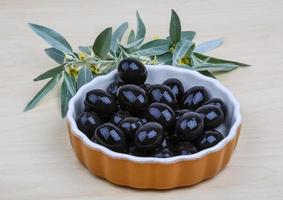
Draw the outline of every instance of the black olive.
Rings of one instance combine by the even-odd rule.
[[[172,133],[172,131],[176,122],[176,120],[174,112],[172,109],[172,108],[165,104],[161,103],[152,103],[147,109],[147,119],[150,121],[156,122],[162,125],[165,130]]]
[[[121,86],[118,90],[118,99],[121,109],[124,110],[128,111],[132,114],[139,114],[144,112],[147,107],[148,103],[148,99],[146,94],[144,90],[140,87],[132,84],[128,84]]]
[[[112,117],[110,121],[112,123],[117,126],[123,119],[130,116],[130,114],[128,112],[119,110],[119,111],[116,112]]]
[[[114,125],[110,123],[106,123],[96,128],[95,135],[94,139],[95,138],[97,142],[97,143],[110,149],[117,152],[125,152],[126,150],[126,139],[124,134],[119,128]]]
[[[125,83],[129,84],[133,84],[140,85],[144,83],[147,77],[147,71],[143,63],[142,63],[136,59],[132,58],[126,58],[120,62],[118,68],[118,72],[120,77]]]
[[[174,109],[176,107],[177,103],[175,96],[169,87],[160,84],[156,84],[151,86],[148,92],[148,96],[149,100],[151,103],[155,102],[167,104],[168,105]]]
[[[219,109],[220,107],[225,117],[226,109],[226,107],[224,103],[221,99],[217,98],[213,98],[209,100],[204,104],[207,105],[214,105],[219,107]]]
[[[180,142],[174,146],[173,150],[176,155],[190,155],[198,152],[198,151],[195,145],[190,142],[187,142],[183,141],[185,142]]]
[[[163,142],[165,137],[164,131],[163,127],[159,124],[155,122],[150,122],[146,124],[145,124],[138,129],[135,135],[135,137],[134,141],[138,151],[147,152],[151,152],[156,148],[162,145]]]
[[[77,125],[80,131],[82,131],[88,138],[92,138],[95,132],[95,129],[99,126],[101,125],[101,121],[96,113],[92,112],[81,112],[83,113],[79,114],[76,120]]]
[[[148,123],[148,119],[147,121],[146,117],[142,116],[139,118],[141,123],[144,124]]]
[[[100,89],[95,89],[88,92],[87,91],[86,97],[84,102],[86,111],[93,111],[97,113],[102,120],[107,120],[110,118],[117,108],[117,106],[113,96],[104,91]]]
[[[182,105],[182,108],[191,110],[195,110],[196,109],[205,103],[208,99],[208,94],[205,88],[201,86],[195,86],[186,91],[184,94],[181,105]]]
[[[147,92],[148,92],[151,86],[151,84],[147,83],[145,83],[141,85],[142,88]]]
[[[210,105],[204,105],[197,109],[196,112],[200,114],[204,122],[204,128],[207,129],[215,128],[219,126],[224,120],[224,115],[222,111],[218,106]]]
[[[121,82],[113,81],[115,82],[113,82],[110,84],[109,85],[106,90],[106,91],[114,97],[116,98],[117,93],[118,89],[121,85]]]
[[[224,139],[224,137],[221,133],[216,130],[207,130],[195,141],[195,143],[199,150],[203,150],[204,149],[209,148],[216,145],[217,144],[222,140]]]
[[[178,137],[179,137],[186,141],[192,141],[200,135],[203,129],[203,119],[202,119],[200,114],[193,112],[189,112],[181,116],[177,122],[175,131]]]
[[[139,118],[133,117],[126,117],[119,123],[118,127],[122,130],[126,137],[129,143],[130,142],[133,140],[136,131],[142,124]]]
[[[174,153],[167,147],[163,147],[156,149],[156,150],[153,154],[152,156],[158,158],[169,158],[174,156]]]
[[[175,110],[175,112],[176,120],[177,120],[184,114],[191,111],[187,110],[188,109],[178,109],[180,110]]]
[[[181,81],[175,78],[170,78],[163,82],[163,84],[167,86],[171,89],[177,100],[178,101],[180,102],[182,98],[184,93],[184,89],[183,85]]]
[[[177,134],[173,133],[175,134],[172,134],[168,136],[167,136],[165,140],[166,140],[166,146],[170,147],[171,148],[172,148],[177,144],[182,141],[182,137],[181,139]]]

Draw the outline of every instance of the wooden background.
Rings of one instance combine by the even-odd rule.
[[[168,1],[160,0],[136,1],[132,0],[122,1],[95,0],[77,1],[58,1],[0,0],[0,56],[1,60],[0,85],[0,199],[61,199],[130,199],[206,199],[283,199],[282,181],[283,177],[283,122],[282,118],[283,108],[283,11],[283,0],[228,0],[180,0]],[[58,88],[47,96],[35,109],[27,113],[22,112],[25,105],[45,82],[33,83],[32,79],[42,72],[57,65],[42,52],[48,46],[28,28],[27,23],[32,22],[42,24],[53,28],[64,35],[74,47],[92,43],[99,32],[107,26],[117,27],[122,21],[129,21],[131,27],[135,28],[135,12],[138,8],[147,26],[147,40],[156,35],[167,36],[171,7],[177,11],[181,19],[184,30],[194,30],[198,32],[196,42],[223,37],[225,41],[224,46],[210,53],[212,55],[253,64],[251,68],[243,68],[227,74],[218,75],[219,80],[232,91],[241,103],[243,119],[243,127],[238,146],[229,165],[216,177],[196,186],[166,191],[140,191],[116,186],[91,175],[77,160],[72,151],[66,129],[65,121],[60,118]]]

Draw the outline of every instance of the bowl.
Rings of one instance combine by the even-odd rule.
[[[232,94],[217,80],[204,76],[197,72],[192,70],[165,65],[147,65],[148,75],[146,82],[152,83],[160,83],[169,78],[178,78],[183,84],[185,89],[198,85],[206,87],[209,93],[210,97],[219,97],[226,103],[227,111],[224,124],[216,129],[225,135],[224,139],[216,145],[212,147],[191,155],[176,156],[168,158],[138,157],[126,154],[114,152],[98,144],[94,143],[84,134],[78,128],[75,121],[77,115],[83,111],[84,106],[83,101],[87,92],[95,88],[104,89],[113,81],[118,79],[117,69],[105,75],[94,78],[92,81],[80,88],[76,95],[70,100],[68,110],[67,117],[68,131],[73,149],[79,161],[93,174],[103,178],[115,184],[136,188],[147,189],[168,189],[192,185],[213,177],[226,166],[236,145],[240,133],[241,121],[240,108],[239,104]]]

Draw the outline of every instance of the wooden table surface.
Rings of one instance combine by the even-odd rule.
[[[0,55],[1,61],[0,82],[0,117],[1,121],[0,136],[0,199],[78,199],[82,200],[91,199],[206,199],[283,199],[282,181],[283,177],[283,122],[282,118],[283,108],[283,11],[283,0],[239,0],[227,1],[223,0],[177,1],[152,0],[148,1],[110,1],[106,0],[78,1],[62,1],[0,0]],[[155,35],[167,36],[171,7],[177,11],[181,19],[184,30],[194,30],[198,32],[196,42],[225,37],[225,45],[209,54],[216,56],[252,64],[252,67],[244,68],[218,76],[221,82],[232,91],[241,104],[243,119],[242,133],[238,145],[229,164],[218,176],[196,186],[166,191],[145,191],[116,186],[91,175],[77,160],[72,150],[66,130],[65,120],[61,120],[59,107],[58,88],[47,96],[34,110],[26,113],[22,112],[25,105],[45,82],[33,83],[32,79],[40,73],[56,65],[42,50],[48,46],[28,28],[27,23],[32,22],[42,24],[53,28],[64,35],[74,47],[91,44],[99,32],[107,26],[117,27],[122,21],[129,21],[131,27],[135,28],[135,12],[138,8],[148,29],[146,38],[150,39]]]

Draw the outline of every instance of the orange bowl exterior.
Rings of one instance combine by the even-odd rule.
[[[163,164],[161,163],[155,163],[151,162],[147,163],[138,162],[125,159],[120,159],[111,157],[100,151],[89,147],[78,137],[74,135],[68,123],[68,129],[71,143],[77,157],[80,161],[89,171],[95,175],[103,178],[115,184],[136,188],[145,189],[168,189],[193,185],[214,176],[226,166],[230,159],[233,151],[237,144],[238,138],[240,134],[240,126],[238,127],[236,136],[231,141],[227,143],[219,150],[208,154],[200,158],[192,160],[186,160]]]

